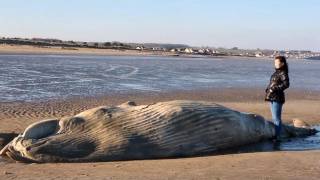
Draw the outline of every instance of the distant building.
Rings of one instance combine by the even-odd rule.
[[[192,48],[186,48],[185,47],[184,52],[190,54],[194,52]]]
[[[261,52],[256,52],[255,55],[255,57],[263,57],[265,55]]]
[[[175,49],[171,49],[170,52],[179,52],[177,53],[181,52],[181,49],[180,48],[173,48]]]
[[[217,50],[214,50],[213,48],[212,53],[212,54],[216,54],[221,53]]]
[[[142,46],[138,46],[137,45],[136,50],[143,50],[145,48]]]
[[[164,49],[160,47],[153,47],[152,50],[155,51],[162,51]]]
[[[204,54],[205,53],[205,49],[199,49],[198,52],[200,54]]]

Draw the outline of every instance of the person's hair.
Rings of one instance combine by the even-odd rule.
[[[276,55],[275,60],[279,60],[282,64],[283,63],[282,67],[278,68],[281,70],[285,71],[287,74],[289,71],[289,69],[287,61],[285,56],[277,56]]]

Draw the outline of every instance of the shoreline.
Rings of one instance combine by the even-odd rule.
[[[85,96],[81,95],[69,96],[70,97],[60,98],[58,97],[54,98],[39,100],[21,101],[23,100],[9,101],[0,101],[0,104],[37,104],[55,102],[75,101],[84,100],[110,98],[119,98],[121,99],[133,97],[140,97],[156,99],[162,99],[166,96],[170,97],[174,96],[178,97],[181,95],[182,98],[187,94],[193,95],[187,98],[193,99],[195,94],[199,92],[200,94],[210,96],[210,100],[213,100],[221,102],[260,102],[264,100],[265,91],[264,93],[264,87],[250,87],[246,88],[242,87],[229,87],[223,88],[211,87],[206,88],[198,88],[186,90],[181,90],[175,89],[171,90],[155,91],[137,91],[116,93],[102,94],[94,94]],[[286,95],[286,99],[299,100],[320,100],[320,90],[296,89],[289,89],[285,91]]]
[[[126,56],[149,57],[166,57],[189,58],[209,58],[207,59],[216,58],[233,58],[248,59],[265,60],[269,60],[273,58],[267,57],[259,57],[239,56],[223,55],[210,56],[206,55],[186,54],[179,54],[171,52],[155,51],[125,50],[109,49],[87,48],[78,47],[73,49],[63,48],[58,46],[56,47],[44,46],[40,47],[29,45],[14,45],[0,44],[0,55],[84,55],[107,56]]]

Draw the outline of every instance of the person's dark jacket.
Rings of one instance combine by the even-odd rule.
[[[284,90],[288,88],[289,88],[290,85],[288,73],[286,71],[278,69],[276,69],[276,70],[272,75],[270,79],[270,82],[266,89],[266,93],[265,100],[268,101],[275,101],[281,103],[285,103],[285,97]]]

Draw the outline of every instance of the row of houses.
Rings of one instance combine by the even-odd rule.
[[[298,51],[294,50],[288,51],[273,51],[267,50],[269,51],[258,51],[253,53],[249,53],[241,54],[239,54],[244,56],[261,57],[266,57],[273,58],[279,55],[285,56],[285,57],[289,58],[300,59],[304,59],[312,57],[316,57],[320,56],[320,53],[317,53],[309,51]]]
[[[137,45],[136,50],[145,50],[160,51],[176,53],[196,54],[205,54],[207,55],[219,53],[217,50],[206,48],[176,48],[170,49],[158,47],[146,48],[142,46],[138,46]]]
[[[318,53],[310,51],[302,51],[294,50],[290,51],[281,51],[277,53],[285,56],[289,58],[301,59],[305,59],[315,57],[319,57],[320,55],[320,53]]]
[[[203,54],[207,55],[220,53],[216,50],[207,48],[185,48],[181,49],[177,48],[179,49],[172,49],[169,51],[179,53],[194,54]]]

